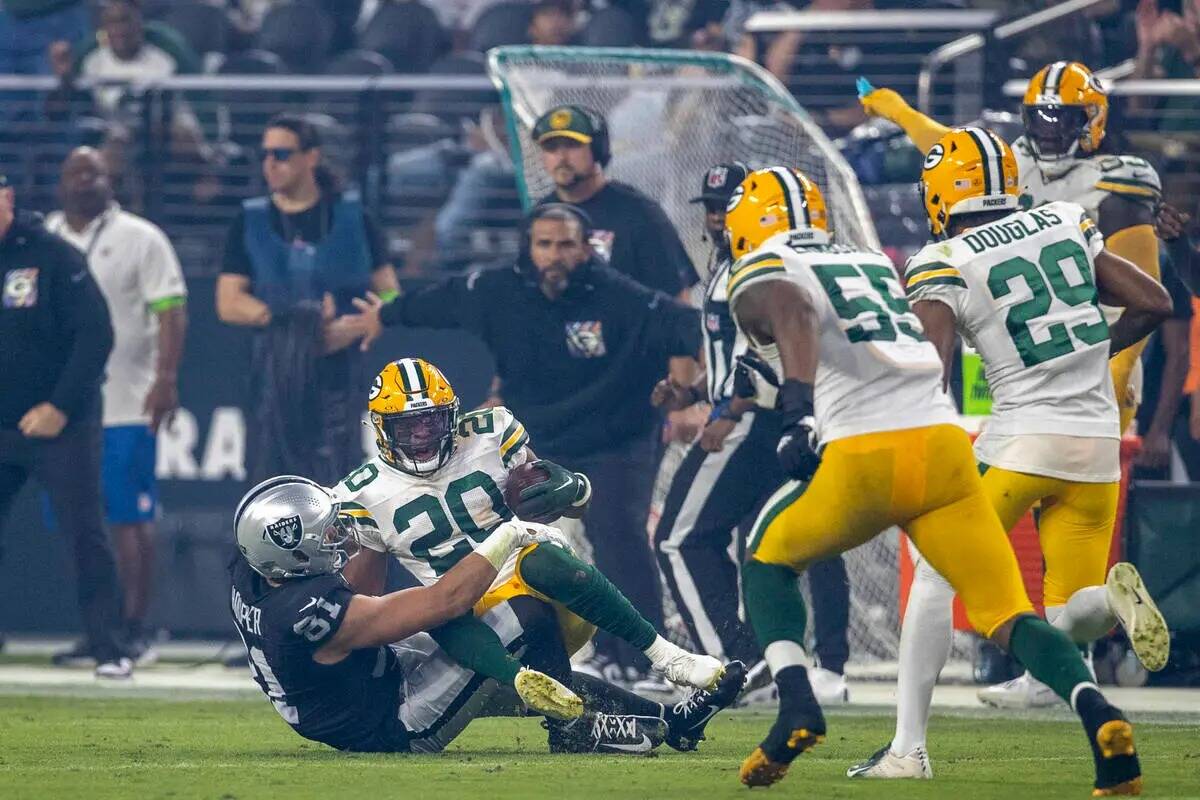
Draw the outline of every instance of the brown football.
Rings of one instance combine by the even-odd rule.
[[[504,500],[509,509],[515,513],[520,501],[520,492],[524,489],[547,480],[550,476],[548,471],[541,467],[530,464],[523,464],[511,470],[508,474],[506,483],[504,487]],[[533,522],[538,522],[542,520],[529,519]]]

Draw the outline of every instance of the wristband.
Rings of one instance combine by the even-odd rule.
[[[732,403],[732,399],[726,399],[713,406],[708,421],[712,422],[720,418],[724,412],[730,408]]]
[[[473,549],[475,553],[483,556],[498,572],[516,548],[521,532],[517,524],[506,522],[499,526]]]

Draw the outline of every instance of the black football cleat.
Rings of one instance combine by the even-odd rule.
[[[682,701],[667,709],[664,716],[667,724],[666,743],[675,750],[690,751],[697,749],[699,742],[705,739],[704,731],[707,724],[716,714],[733,704],[741,692],[746,680],[746,667],[741,661],[733,661],[726,665],[725,672],[715,689],[709,690],[691,689]]]

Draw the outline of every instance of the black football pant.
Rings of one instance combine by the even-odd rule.
[[[56,439],[26,439],[15,429],[0,430],[0,532],[4,528],[15,497],[30,477],[35,478],[48,495],[60,529],[71,541],[76,569],[78,601],[88,646],[98,661],[110,661],[124,654],[124,646],[119,637],[121,621],[121,596],[113,553],[102,520],[102,503],[100,487],[101,426],[98,412],[70,422]],[[45,576],[46,591],[57,591],[59,584],[52,576]],[[13,520],[11,530],[28,530],[29,520]]]
[[[656,449],[649,433],[609,450],[580,457],[548,458],[570,469],[586,474],[592,484],[592,497],[583,519],[595,566],[628,598],[636,609],[661,633],[663,629],[661,586],[647,531],[648,512],[656,470]],[[646,667],[646,658],[631,646],[604,632],[598,632],[594,640],[597,652],[624,666]]]
[[[740,660],[750,666],[762,657],[751,628],[739,618],[739,566],[744,554],[745,534],[752,525],[764,501],[786,481],[774,452],[781,428],[775,413],[761,411],[745,414],[726,439],[722,450],[713,454],[693,443],[673,478],[655,534],[658,561],[676,605],[699,651],[724,660]],[[816,654],[823,667],[841,673],[848,657],[849,589],[843,558],[839,556],[811,565],[807,572],[812,597]]]

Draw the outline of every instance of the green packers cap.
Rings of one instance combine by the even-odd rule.
[[[575,106],[563,105],[551,109],[538,118],[533,129],[533,139],[540,144],[552,138],[561,137],[568,138],[586,144],[591,144],[597,133],[591,117]]]

